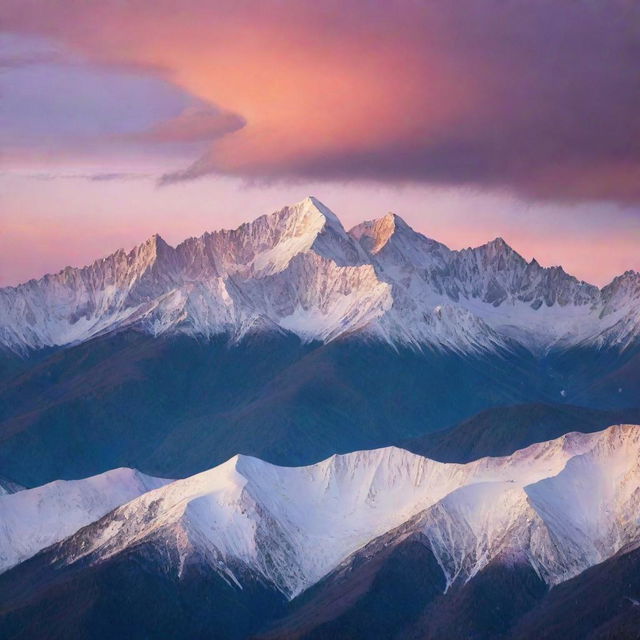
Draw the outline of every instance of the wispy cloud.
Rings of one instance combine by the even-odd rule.
[[[33,52],[11,55],[4,55],[0,54],[0,70],[5,69],[13,69],[35,65],[48,64],[54,63],[59,64],[64,61],[64,57],[56,52]]]
[[[114,172],[80,173],[66,173],[44,172],[36,172],[38,173],[27,174],[26,177],[37,180],[49,181],[54,180],[84,180],[94,182],[119,181],[126,181],[150,179],[154,177],[150,174],[140,173]]]

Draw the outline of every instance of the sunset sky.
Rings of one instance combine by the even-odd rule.
[[[70,265],[82,265],[121,247],[129,248],[157,231],[171,243],[207,230],[233,226],[313,194],[335,211],[347,227],[393,210],[418,230],[455,248],[479,244],[500,235],[528,259],[535,256],[543,265],[561,264],[576,276],[602,285],[625,269],[640,269],[640,3],[630,0],[391,0],[387,1],[155,0],[2,0],[0,10],[0,285],[10,285]]]

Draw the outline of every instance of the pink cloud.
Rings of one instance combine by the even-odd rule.
[[[179,180],[214,173],[261,179],[371,179],[381,181],[508,187],[531,197],[557,199],[609,199],[632,202],[640,199],[640,110],[637,103],[640,5],[622,0],[596,0],[587,4],[568,0],[465,0],[419,3],[403,0],[380,3],[359,0],[350,3],[305,1],[294,3],[258,0],[239,3],[220,0],[166,0],[124,3],[118,1],[49,3],[36,0],[7,0],[0,10],[0,20],[9,30],[52,37],[99,63],[154,69],[206,104],[220,105],[226,117],[185,116],[160,125],[143,135],[162,138],[211,137],[208,152],[170,177]]]

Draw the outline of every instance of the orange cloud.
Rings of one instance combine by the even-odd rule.
[[[640,18],[640,6],[623,0],[597,0],[586,5],[568,0],[516,0],[506,3],[495,0],[420,3],[398,0],[382,3],[358,0],[352,2],[184,0],[115,2],[8,0],[0,11],[3,24],[16,31],[54,37],[102,64],[132,65],[162,74],[207,104],[218,105],[228,114],[218,136],[220,122],[191,117],[157,125],[155,136],[210,136],[212,143],[207,153],[169,179],[184,179],[214,172],[251,177],[359,178],[511,187],[539,197],[639,199],[640,117],[637,89],[640,36],[633,26]]]

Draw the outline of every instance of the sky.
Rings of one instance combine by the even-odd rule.
[[[560,265],[578,277],[602,285],[625,269],[640,269],[640,126],[640,4],[631,0],[386,0],[295,0],[100,0],[4,0],[0,6],[0,285],[11,285],[71,265],[84,265],[121,247],[129,248],[158,232],[170,243],[220,227],[230,228],[313,194],[335,211],[346,227],[395,211],[419,231],[454,248],[475,246],[500,235],[525,257],[547,265]]]

